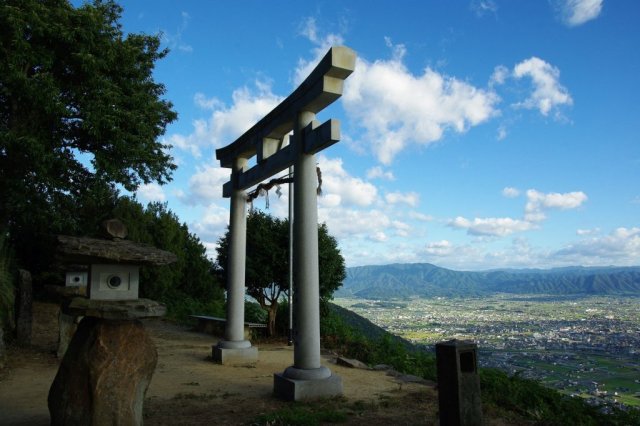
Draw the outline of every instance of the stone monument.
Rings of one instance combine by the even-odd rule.
[[[332,47],[303,83],[287,98],[233,143],[216,151],[216,156],[222,167],[231,168],[231,179],[223,187],[223,196],[231,199],[230,217],[227,313],[225,339],[213,348],[214,359],[224,364],[227,360],[227,354],[234,358],[256,359],[258,351],[243,339],[246,238],[246,189],[293,165],[294,183],[293,251],[294,321],[293,331],[294,351],[294,363],[283,372],[274,374],[274,392],[278,397],[289,400],[301,400],[342,394],[342,380],[321,364],[320,349],[319,290],[316,153],[339,141],[340,130],[338,121],[333,119],[321,124],[315,120],[316,114],[339,98],[342,94],[344,80],[354,71],[356,54],[348,47]],[[248,169],[248,160],[256,155],[256,164]]]
[[[159,303],[151,300],[138,298],[138,271],[140,265],[167,265],[178,259],[174,254],[145,245],[123,240],[118,236],[111,240],[64,236],[58,236],[58,253],[62,261],[77,265],[88,265],[88,297],[76,297],[64,303],[62,307],[63,313],[71,317],[83,317],[67,348],[56,376],[49,392],[48,403],[52,425],[92,425],[115,424],[142,425],[143,400],[157,362],[157,352],[140,319],[165,315],[166,309]],[[75,271],[70,278],[79,275]]]

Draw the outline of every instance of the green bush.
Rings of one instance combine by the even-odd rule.
[[[223,300],[212,300],[204,301],[199,299],[195,299],[189,296],[183,294],[166,302],[167,310],[167,318],[179,323],[186,324],[192,323],[192,320],[190,320],[189,315],[203,315],[219,317],[225,317],[225,305]]]
[[[436,376],[435,359],[433,355],[417,348],[410,349],[398,341],[389,333],[384,333],[381,338],[371,339],[366,337],[356,329],[349,325],[337,314],[331,312],[321,319],[321,332],[323,344],[326,348],[333,349],[348,357],[355,358],[370,365],[383,364],[389,365],[398,371],[419,376],[426,379],[435,380]]]
[[[262,308],[258,303],[246,301],[245,304],[245,321],[247,322],[262,323],[266,323],[267,319],[267,311]]]

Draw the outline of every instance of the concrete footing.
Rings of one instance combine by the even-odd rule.
[[[336,375],[332,375],[326,378],[318,379],[298,380],[285,377],[284,373],[274,373],[274,395],[280,399],[290,401],[300,401],[339,396],[343,394],[343,386],[341,377]]]
[[[219,344],[212,347],[212,357],[214,362],[225,365],[242,364],[250,363],[258,361],[258,348],[253,346],[241,348],[224,348]]]

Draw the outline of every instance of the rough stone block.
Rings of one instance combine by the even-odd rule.
[[[49,392],[48,403],[52,425],[141,425],[144,397],[157,362],[157,353],[154,345],[140,321],[114,321],[85,317],[80,323],[63,359]]]
[[[343,386],[341,377],[333,374],[327,378],[314,380],[296,380],[285,377],[282,373],[274,373],[274,395],[280,399],[288,401],[301,401],[332,397],[338,396],[343,394]]]
[[[59,359],[63,358],[72,339],[75,333],[79,322],[83,318],[65,314],[61,309],[58,316],[59,331],[57,355]]]

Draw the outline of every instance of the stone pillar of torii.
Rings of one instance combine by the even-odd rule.
[[[302,84],[288,97],[234,142],[216,151],[216,157],[223,167],[231,168],[231,179],[223,187],[223,196],[231,199],[229,246],[229,260],[227,282],[227,318],[225,336],[213,349],[214,361],[224,364],[253,361],[258,359],[258,351],[244,337],[244,310],[246,243],[246,190],[290,166],[294,168],[294,191],[293,244],[294,322],[293,326],[294,354],[293,365],[274,375],[274,394],[286,400],[301,400],[342,394],[342,380],[321,364],[320,346],[319,279],[316,153],[338,141],[340,134],[339,121],[332,119],[320,125],[315,119],[317,113],[342,96],[344,80],[354,71],[356,55],[350,48],[333,46]],[[256,155],[256,164],[248,169],[248,160]]]

